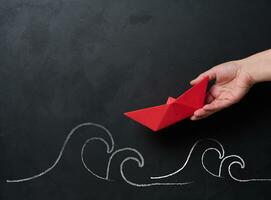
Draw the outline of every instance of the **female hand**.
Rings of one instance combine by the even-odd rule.
[[[240,101],[250,89],[254,82],[253,79],[248,70],[245,70],[246,68],[242,66],[240,62],[236,61],[232,61],[230,62],[224,63],[214,67],[207,71],[201,74],[195,79],[191,81],[191,85],[197,84],[199,82],[205,77],[208,76],[210,80],[215,79],[215,83],[210,89],[207,93],[206,102],[207,104],[203,107],[195,111],[193,117],[192,115],[191,120],[196,120],[204,118],[214,113],[230,106]]]

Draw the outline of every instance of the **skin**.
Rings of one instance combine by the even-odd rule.
[[[267,81],[271,81],[271,49],[269,50],[255,54],[246,58],[239,60],[227,62],[216,66],[201,74],[196,78],[190,82],[192,86],[193,85],[199,83],[204,77],[208,76],[210,80],[215,80],[215,83],[210,89],[207,93],[206,101],[206,105],[200,109],[196,110],[190,120],[197,120],[205,118],[213,114],[234,104],[239,102],[247,93],[253,85],[259,82]]]

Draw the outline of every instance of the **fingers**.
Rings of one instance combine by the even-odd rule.
[[[192,85],[194,85],[198,83],[206,77],[208,76],[210,81],[211,80],[212,80],[216,78],[216,68],[214,67],[205,72],[201,74],[189,83]]]
[[[226,101],[227,100],[222,101],[218,100],[213,100],[211,103],[207,104],[203,107],[195,111],[193,115],[190,119],[194,121],[195,120],[197,120],[205,118],[225,108],[231,105],[230,102]]]
[[[199,109],[198,109],[191,118],[191,120],[197,120],[208,116],[212,114],[214,114],[210,112],[210,111],[203,108]],[[206,101],[207,105],[214,101],[215,99],[215,98],[212,93],[214,91],[214,87],[212,87],[208,93],[206,99]]]
[[[232,106],[232,102],[231,102],[228,100],[215,100],[209,104],[207,104],[202,108],[205,110],[211,112],[216,112],[222,109],[229,107],[231,104]]]
[[[202,108],[198,110],[197,110],[190,119],[193,121],[202,119],[206,118],[215,113],[219,111],[221,109],[217,110],[209,111]]]
[[[214,113],[215,112],[208,111],[202,108],[200,109],[199,109],[195,112],[194,113],[192,117],[190,119],[194,121],[197,120],[205,118]]]

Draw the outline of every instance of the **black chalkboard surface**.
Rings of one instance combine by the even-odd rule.
[[[271,106],[270,83],[257,84],[242,101],[230,108],[201,121],[193,122],[186,120],[156,133],[149,130],[125,117],[123,112],[164,103],[168,96],[176,97],[190,87],[188,82],[202,72],[219,63],[242,58],[271,47],[271,2],[266,0],[250,1],[235,1],[155,0],[115,0],[2,0],[0,6],[0,185],[0,200],[25,199],[29,200],[88,199],[172,199],[269,199],[271,183],[271,140],[270,121]]]

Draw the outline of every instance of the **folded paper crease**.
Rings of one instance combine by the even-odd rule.
[[[188,117],[193,115],[196,110],[204,106],[207,86],[208,86],[208,76],[200,82],[189,89],[179,96],[178,98],[168,97],[166,104],[145,108],[124,113],[128,117],[133,120],[149,128],[154,131],[157,131],[167,127],[180,121]]]

